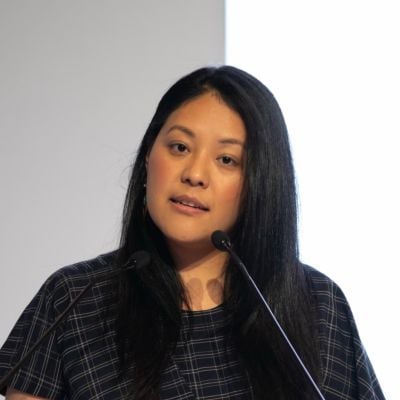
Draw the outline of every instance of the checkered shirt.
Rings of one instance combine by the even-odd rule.
[[[86,399],[111,400],[126,399],[130,383],[127,379],[119,378],[119,364],[111,314],[107,313],[111,299],[111,281],[105,277],[112,271],[111,263],[114,253],[110,253],[91,260],[60,269],[47,280],[22,314],[0,351],[0,377],[4,376],[84,287],[90,279],[106,278],[91,289],[57,330],[48,338],[14,377],[9,385],[17,390],[48,399],[61,400],[81,400]],[[235,349],[225,343],[223,329],[225,322],[222,306],[214,309],[193,313],[191,330],[189,324],[189,312],[183,312],[183,324],[176,350],[162,375],[161,396],[162,400],[227,399],[252,399],[250,386],[245,372],[241,370]],[[312,284],[311,290],[316,300],[318,333],[321,354],[323,383],[321,388],[326,400],[385,400],[359,337],[350,308],[343,294],[336,284],[319,272],[309,267],[305,267]]]

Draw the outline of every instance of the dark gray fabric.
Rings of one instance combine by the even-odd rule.
[[[115,342],[115,333],[112,328],[113,313],[107,312],[111,294],[111,281],[107,280],[95,285],[58,329],[40,348],[12,380],[10,386],[27,393],[50,399],[101,399],[114,400],[126,398],[129,381],[118,379],[118,360]],[[234,347],[227,345],[224,349],[222,327],[225,323],[221,307],[215,309],[193,314],[193,332],[189,335],[188,314],[183,312],[184,324],[176,350],[163,374],[161,394],[162,399],[251,399],[246,374],[241,370]],[[342,292],[335,283],[319,272],[309,267],[304,267],[310,279],[312,292],[315,297],[318,319],[318,336],[321,348],[323,384],[322,390],[327,400],[380,400],[384,398],[371,365],[360,341],[350,308]],[[4,376],[11,367],[15,364],[52,322],[56,316],[60,314],[85,286],[90,278],[106,277],[111,271],[112,253],[91,260],[60,269],[48,279],[22,314],[0,352],[0,377]]]
[[[222,305],[211,310],[190,312],[183,311],[182,320],[182,328],[173,359],[186,383],[189,387],[195,399],[235,399],[248,400],[253,399],[250,386],[245,371],[241,368],[238,355],[232,342],[226,339],[226,328],[229,321]]]

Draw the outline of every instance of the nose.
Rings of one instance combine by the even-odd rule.
[[[199,186],[206,189],[209,185],[209,172],[206,161],[204,157],[198,156],[194,156],[189,160],[187,160],[182,172],[181,181],[192,186]]]

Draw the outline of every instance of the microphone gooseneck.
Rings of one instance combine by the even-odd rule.
[[[228,235],[224,231],[217,230],[212,233],[211,238],[212,243],[218,250],[228,252],[234,262],[239,268],[247,280],[249,284],[254,290],[271,317],[274,323],[296,359],[317,394],[321,400],[325,400],[324,396],[300,357],[277,319],[268,303],[252,278],[244,264],[234,251]]]
[[[131,255],[123,266],[110,274],[91,280],[74,299],[62,313],[58,316],[54,322],[34,344],[0,382],[0,392],[4,389],[15,374],[37,349],[43,342],[63,321],[80,300],[89,290],[92,286],[100,281],[113,278],[128,270],[138,270],[148,265],[151,261],[151,257],[149,253],[143,250],[139,250]]]

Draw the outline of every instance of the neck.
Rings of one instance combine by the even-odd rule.
[[[195,311],[213,308],[221,304],[223,300],[223,294],[225,273],[225,269],[228,255],[208,246],[203,248],[184,247],[177,245],[170,245],[170,250],[176,267],[186,291],[188,302],[188,306]]]

